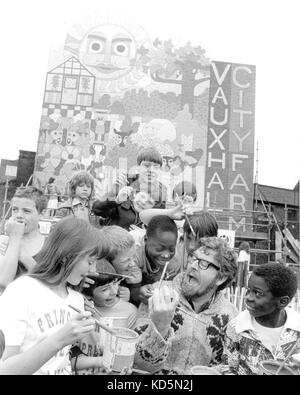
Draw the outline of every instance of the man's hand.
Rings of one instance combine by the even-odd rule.
[[[179,300],[178,294],[175,290],[171,288],[166,285],[162,285],[160,289],[156,288],[153,292],[152,296],[149,300],[149,309],[150,317],[153,323],[156,327],[159,333],[164,337],[166,336],[168,332],[172,322],[177,304]]]

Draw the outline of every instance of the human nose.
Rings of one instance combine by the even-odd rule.
[[[245,298],[246,302],[250,302],[250,303],[254,301],[253,294],[250,290],[247,290],[246,293]]]
[[[90,262],[89,271],[91,273],[96,273],[96,262],[92,262],[91,264]]]

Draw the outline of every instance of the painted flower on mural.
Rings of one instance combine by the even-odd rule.
[[[61,158],[67,162],[65,163],[75,163],[80,162],[81,156],[81,151],[78,147],[74,146],[65,146],[67,147],[63,147],[63,152],[62,150]]]

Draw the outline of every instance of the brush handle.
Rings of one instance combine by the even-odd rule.
[[[105,330],[111,334],[115,336],[118,336],[117,332],[112,329],[109,327],[101,323],[98,319],[94,318],[96,323],[100,326],[98,327],[100,327]],[[83,314],[83,312],[75,307],[71,305],[68,306],[76,312],[80,314]]]

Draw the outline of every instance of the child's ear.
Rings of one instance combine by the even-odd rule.
[[[289,296],[283,296],[279,298],[278,303],[278,304],[280,308],[284,308],[289,304],[291,300]]]

